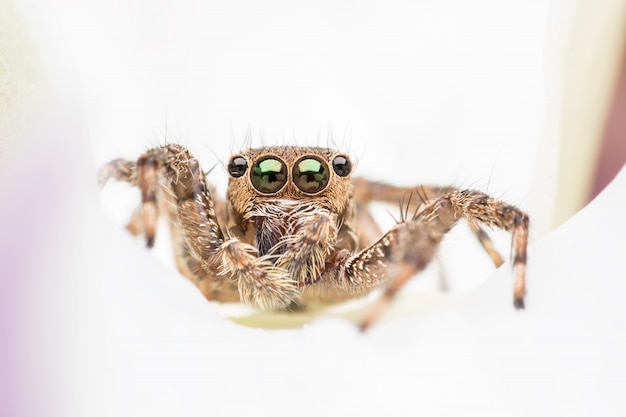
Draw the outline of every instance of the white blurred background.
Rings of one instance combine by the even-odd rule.
[[[550,2],[400,2],[385,3],[318,2],[307,6],[286,2],[255,3],[121,2],[61,2],[57,14],[73,52],[96,166],[116,157],[136,158],[146,148],[168,140],[185,143],[209,169],[242,146],[266,144],[328,144],[347,150],[358,160],[358,173],[373,179],[408,185],[423,183],[450,184],[480,188],[524,207],[533,216],[533,236],[540,237],[552,225],[559,139],[552,130],[559,110],[560,79],[547,71],[561,64],[559,54],[549,54],[561,47],[566,16]],[[450,249],[441,257],[454,288],[472,288],[492,270],[487,257],[465,248],[476,247],[472,237],[460,231],[448,238]],[[120,189],[108,188],[102,196],[107,209],[122,224],[137,200],[121,206]],[[223,192],[228,178],[219,164],[208,179]],[[393,219],[382,209],[381,220],[389,227]],[[423,279],[416,284],[428,285],[434,281]],[[500,244],[508,247],[504,236]]]
[[[591,195],[604,128],[623,48],[624,6],[619,2],[592,3],[565,1],[431,1],[378,3],[326,2],[304,5],[288,2],[185,2],[102,2],[60,1],[50,11],[57,20],[75,63],[75,85],[79,92],[89,134],[85,139],[92,148],[95,167],[115,157],[136,158],[143,150],[168,140],[186,144],[208,169],[215,167],[209,179],[223,193],[228,179],[220,163],[242,146],[268,144],[329,144],[350,152],[358,161],[358,173],[372,179],[407,185],[423,183],[448,184],[481,189],[524,208],[532,217],[532,240],[539,238],[583,206]],[[486,258],[466,249],[476,244],[471,236],[459,229],[450,236],[441,257],[452,288],[468,289],[483,281],[492,267]],[[128,195],[110,187],[103,195],[104,209],[122,224],[138,198],[119,204]],[[393,222],[383,209],[379,217],[386,226]],[[498,244],[506,251],[508,237],[501,236]],[[166,247],[161,258],[172,264]]]
[[[399,337],[409,331],[396,324],[369,339],[357,338],[344,323],[322,323],[302,332],[256,332],[221,321],[191,287],[125,235],[122,226],[138,199],[135,190],[111,185],[98,197],[94,175],[97,166],[114,157],[136,158],[145,149],[168,140],[186,144],[211,172],[209,180],[223,192],[227,178],[219,164],[246,144],[332,144],[356,157],[360,176],[401,184],[434,183],[479,188],[524,208],[532,217],[532,242],[537,241],[581,208],[624,163],[624,130],[619,130],[620,81],[626,29],[626,1],[467,1],[317,2],[305,5],[287,1],[247,2],[143,1],[4,0],[0,2],[0,157],[2,201],[3,299],[8,345],[4,364],[20,376],[6,383],[6,402],[34,412],[51,404],[74,415],[196,415],[205,403],[219,415],[238,414],[229,405],[240,400],[240,409],[269,415],[266,399],[272,397],[272,384],[289,393],[321,390],[334,402],[308,410],[343,415],[355,410],[403,410],[418,388],[424,392],[424,410],[458,416],[456,406],[437,408],[455,395],[465,416],[473,397],[479,415],[534,415],[567,409],[525,387],[521,392],[535,407],[508,408],[518,401],[507,381],[520,379],[520,369],[510,363],[549,365],[553,346],[542,344],[544,333],[529,335],[523,331],[556,316],[531,316],[528,323],[497,309],[505,329],[495,343],[513,353],[491,359],[486,329],[462,318],[454,324],[429,321],[430,315],[416,317],[407,327],[450,343],[443,353],[433,344],[414,352],[423,341]],[[460,229],[447,238],[440,258],[454,290],[464,294],[489,279],[493,269],[472,238]],[[588,392],[588,385],[576,385],[580,376],[562,373],[568,363],[560,363],[554,372],[542,367],[528,381],[543,375],[548,384],[570,380],[573,393]],[[358,405],[341,403],[338,389],[354,400],[358,392],[345,387],[351,375],[362,379],[360,388],[375,391]],[[516,330],[526,336],[521,346],[535,353],[527,357],[511,342]],[[436,288],[434,276],[414,281],[418,291]],[[508,235],[495,234],[502,253],[508,252]],[[345,357],[335,352],[348,346],[361,352]],[[161,261],[171,264],[166,245],[159,248]],[[24,386],[38,393],[39,402],[22,394]],[[408,345],[397,354],[389,349],[401,340]],[[283,362],[305,362],[302,372]],[[376,371],[367,378],[358,375],[368,366]],[[250,354],[242,346],[258,344],[258,351]],[[224,380],[236,385],[227,395]],[[624,246],[608,240],[610,251]],[[563,324],[542,328],[548,334]],[[406,395],[395,399],[395,386]],[[49,382],[62,375],[62,383]]]

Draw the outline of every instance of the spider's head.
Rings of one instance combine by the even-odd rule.
[[[353,166],[348,156],[332,149],[308,147],[285,147],[275,147],[251,149],[232,156],[227,166],[230,179],[228,190],[228,198],[232,211],[241,218],[265,205],[283,201],[292,203],[301,202],[317,206],[341,218],[350,205],[353,190],[351,176]]]

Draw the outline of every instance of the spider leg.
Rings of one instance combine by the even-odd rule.
[[[414,241],[417,250],[423,247],[423,237],[430,238],[433,244],[438,243],[443,235],[454,226],[457,220],[462,217],[466,218],[471,224],[480,223],[510,232],[512,236],[514,285],[513,292],[513,303],[516,309],[524,309],[526,257],[529,220],[528,215],[513,206],[492,198],[485,194],[477,191],[466,190],[453,192],[436,200],[418,213],[408,224],[408,239]],[[392,300],[409,278],[424,268],[427,263],[426,258],[433,253],[430,252],[425,256],[413,250],[401,252],[399,268],[388,287],[369,313],[362,322],[360,327],[363,331],[369,327]]]
[[[259,257],[256,249],[223,231],[218,221],[215,202],[205,181],[205,176],[197,160],[185,148],[175,144],[168,144],[150,150],[140,156],[136,163],[122,160],[114,160],[100,169],[98,177],[102,186],[110,178],[126,181],[141,188],[141,206],[131,220],[129,227],[141,224],[149,248],[153,245],[156,233],[156,223],[161,210],[168,214],[171,225],[178,268],[183,274],[192,279],[209,299],[219,298],[216,293],[221,289],[238,291],[242,300],[262,308],[287,308],[298,296],[298,288],[294,281],[290,279],[285,271],[275,267],[268,257]]]
[[[123,181],[131,184],[132,185],[137,185],[137,169],[136,162],[122,159],[115,159],[100,167],[97,176],[100,189],[112,178],[118,181]]]
[[[102,189],[111,178],[118,181],[122,181],[141,188],[142,192],[142,202],[133,213],[126,227],[127,230],[135,236],[143,233],[146,239],[146,245],[151,248],[154,244],[156,228],[156,221],[159,211],[155,204],[156,200],[156,192],[155,187],[150,185],[149,175],[153,175],[153,173],[143,165],[150,165],[150,161],[129,161],[122,159],[114,159],[100,168],[98,171],[98,184]]]
[[[365,330],[376,320],[408,280],[427,266],[432,260],[443,237],[461,218],[465,218],[470,222],[506,230],[512,234],[514,281],[513,298],[515,308],[524,308],[526,252],[529,220],[527,215],[515,207],[494,199],[483,193],[475,191],[455,191],[429,202],[421,207],[412,217],[395,225],[376,242],[369,247],[353,255],[346,253],[337,256],[334,264],[327,268],[327,280],[334,283],[339,288],[359,292],[388,283],[384,292],[361,323],[360,329]]]
[[[332,283],[340,290],[357,294],[364,294],[375,288],[388,284],[384,294],[373,307],[369,315],[361,325],[361,329],[365,330],[381,313],[408,279],[424,269],[434,258],[441,240],[450,228],[457,222],[457,218],[449,212],[443,212],[441,216],[436,215],[445,201],[438,200],[430,203],[418,213],[410,218],[396,224],[369,247],[355,254],[351,254],[346,251],[337,255],[334,263],[327,268],[327,276],[323,277],[324,281]]]
[[[372,215],[366,203],[356,202],[356,223],[358,226],[358,240],[361,244],[361,248],[369,246],[377,240],[382,234],[382,230]]]
[[[354,179],[355,191],[355,199],[358,203],[357,207],[362,209],[358,211],[359,220],[364,219],[368,216],[362,212],[367,210],[367,203],[374,201],[379,201],[394,204],[400,201],[404,201],[409,195],[408,202],[404,208],[406,212],[417,211],[423,205],[429,202],[458,190],[450,186],[443,186],[421,185],[414,187],[400,187],[394,186],[384,183],[371,181],[361,178]],[[494,247],[493,243],[484,229],[477,224],[470,222],[470,229],[474,234],[485,251],[497,268],[503,264],[503,258]],[[418,195],[412,203],[410,197],[414,194]],[[366,242],[371,242],[374,240],[363,240]]]
[[[483,228],[482,228],[474,222],[470,222],[469,225],[470,228],[475,235],[481,245],[492,261],[496,267],[499,267],[505,262],[500,254],[495,248],[492,241],[487,234]]]

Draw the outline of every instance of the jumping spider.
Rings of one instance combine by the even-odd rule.
[[[352,177],[353,164],[347,155],[328,148],[286,146],[251,149],[232,156],[227,166],[230,177],[226,201],[219,198],[206,182],[198,161],[188,150],[178,144],[169,144],[146,151],[137,161],[114,159],[99,170],[99,180],[102,187],[110,177],[140,187],[141,204],[131,218],[128,228],[134,234],[144,233],[148,248],[154,244],[158,214],[165,213],[170,221],[177,266],[181,273],[193,281],[209,300],[246,302],[264,310],[287,310],[316,303],[333,303],[364,295],[381,286],[386,286],[383,294],[361,324],[361,330],[369,327],[408,280],[426,267],[433,258],[443,236],[462,218],[466,220],[497,267],[503,262],[481,225],[502,229],[512,233],[514,284],[513,299],[515,308],[524,307],[526,254],[529,217],[517,208],[477,191],[431,186],[403,188]],[[371,201],[401,202],[402,217],[388,232],[382,233],[368,210]]]

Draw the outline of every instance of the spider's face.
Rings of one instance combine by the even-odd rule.
[[[248,214],[268,204],[277,204],[293,202],[310,203],[341,216],[349,205],[352,195],[351,175],[353,166],[348,156],[332,149],[303,147],[273,147],[253,149],[232,156],[228,164],[230,179],[228,190],[228,197],[232,210],[242,218],[246,218]]]

